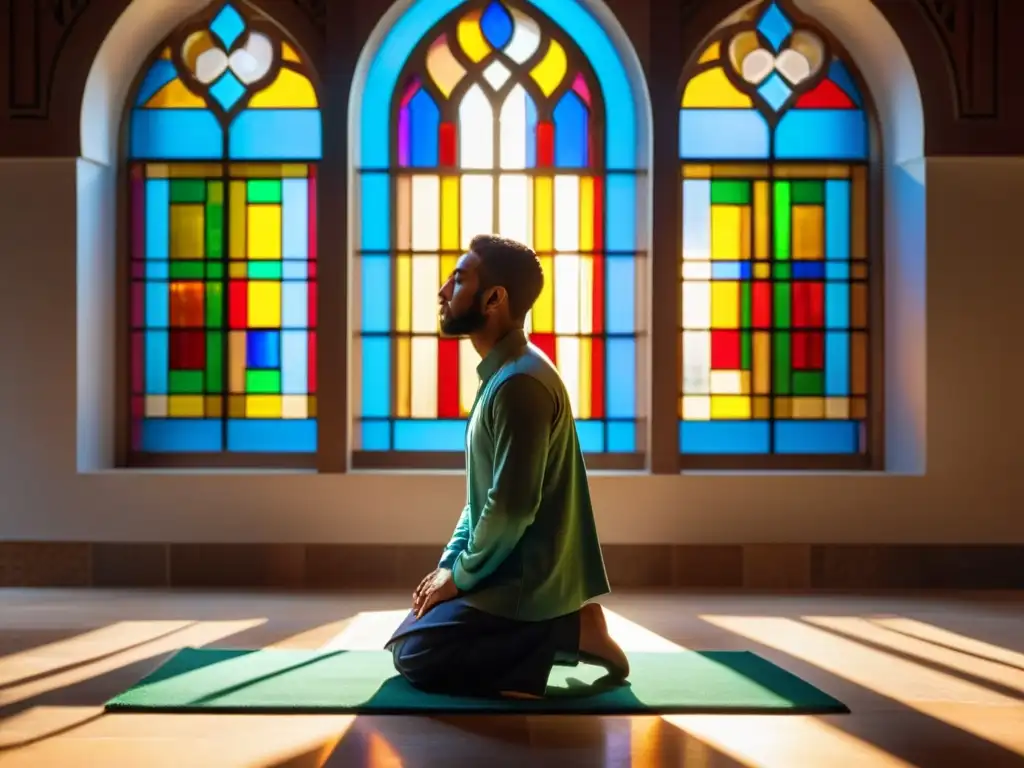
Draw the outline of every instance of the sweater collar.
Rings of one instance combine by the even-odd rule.
[[[505,335],[488,353],[477,366],[477,372],[481,380],[482,384],[486,384],[491,377],[510,359],[518,355],[527,342],[526,333],[521,329],[514,329]]]

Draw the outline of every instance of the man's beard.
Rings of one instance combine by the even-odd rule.
[[[442,333],[448,336],[467,336],[480,330],[486,325],[487,319],[480,307],[480,300],[483,296],[481,291],[474,299],[470,308],[459,315],[450,315],[442,318],[441,327]]]

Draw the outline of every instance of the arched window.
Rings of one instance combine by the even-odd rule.
[[[431,452],[418,460],[425,467],[461,462],[467,417],[477,391],[479,358],[468,339],[444,338],[439,332],[436,294],[475,234],[495,232],[526,242],[538,252],[545,274],[545,288],[526,323],[531,340],[554,361],[567,385],[584,451],[596,455],[625,454],[635,460],[644,441],[637,406],[638,336],[643,323],[637,297],[645,254],[638,249],[636,107],[622,63],[603,29],[576,0],[424,2],[407,11],[384,41],[367,76],[360,125],[360,248],[356,259],[360,370],[355,411],[357,463],[410,462],[413,453]]]
[[[130,459],[160,461],[159,455],[192,455],[196,461],[213,461],[211,454],[230,454],[240,461],[260,461],[253,454],[314,454],[317,445],[316,370],[317,162],[321,155],[321,122],[317,95],[302,57],[274,25],[242,5],[220,4],[170,35],[140,78],[127,120],[130,312],[129,368],[130,388]]]
[[[865,92],[840,48],[824,33],[797,19],[784,2],[765,0],[713,36],[685,76],[680,115],[680,155],[682,162],[682,289],[680,447],[685,465],[867,466],[870,421],[869,330],[869,283],[878,277],[868,235],[868,168],[870,133]]]

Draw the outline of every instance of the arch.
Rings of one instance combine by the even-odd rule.
[[[411,5],[400,2],[382,19],[360,57],[351,99],[352,242],[358,357],[355,406],[358,463],[376,461],[368,454],[425,454],[423,466],[437,466],[439,453],[461,454],[465,419],[473,399],[476,357],[470,345],[437,336],[435,318],[424,315],[422,332],[410,324],[409,294],[414,273],[432,276],[416,292],[432,304],[434,292],[468,243],[469,231],[503,228],[538,249],[549,285],[531,318],[531,339],[551,355],[569,383],[584,450],[591,453],[639,455],[643,417],[638,407],[639,343],[645,313],[637,304],[635,288],[645,281],[647,212],[641,209],[650,141],[650,105],[635,54],[611,14],[599,4],[560,0],[428,0]],[[555,242],[543,223],[534,228],[535,216],[553,216],[559,195],[587,222],[575,236]],[[413,197],[442,220],[439,229],[413,244],[399,219]],[[551,307],[558,284],[573,286],[576,301],[598,306],[595,313],[576,311],[577,319],[563,327]],[[477,120],[488,142],[458,142],[459,125],[469,129]],[[488,210],[473,219],[469,208],[457,209],[460,196],[467,202],[489,200]],[[615,294],[620,312],[609,312],[606,289],[626,285],[629,291]],[[412,344],[421,350],[423,376],[414,371]],[[522,146],[509,152],[513,122]],[[450,383],[439,372],[449,367],[458,375]],[[606,210],[631,211],[634,215],[605,217]],[[611,380],[608,367],[627,372]],[[580,291],[581,279],[595,292]]]
[[[880,467],[884,418],[881,402],[887,381],[882,371],[882,273],[889,268],[882,225],[883,180],[891,180],[896,163],[923,155],[923,121],[920,94],[906,53],[876,8],[873,15],[859,2],[834,3],[829,0],[760,0],[747,4],[721,23],[700,47],[683,78],[680,117],[683,210],[680,449],[685,466]],[[889,121],[878,121],[874,90],[862,79],[862,60],[876,81],[884,71],[890,80],[878,83]],[[923,189],[918,201],[903,200],[916,214],[923,253]],[[843,45],[849,39],[862,50],[854,58]],[[900,112],[890,98],[894,89],[901,93]],[[863,51],[870,40],[878,60]]]

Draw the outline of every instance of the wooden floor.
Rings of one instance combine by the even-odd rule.
[[[436,718],[317,716],[104,715],[100,705],[183,646],[378,648],[405,612],[408,596],[378,594],[308,595],[0,589],[0,767],[93,768],[332,766],[385,768],[422,766],[465,767],[702,766],[766,766],[771,768],[901,766],[988,768],[1024,765],[1024,594],[796,595],[618,593],[605,601],[613,633],[627,650],[748,649],[760,653],[847,703],[853,713],[845,716],[485,717]]]

